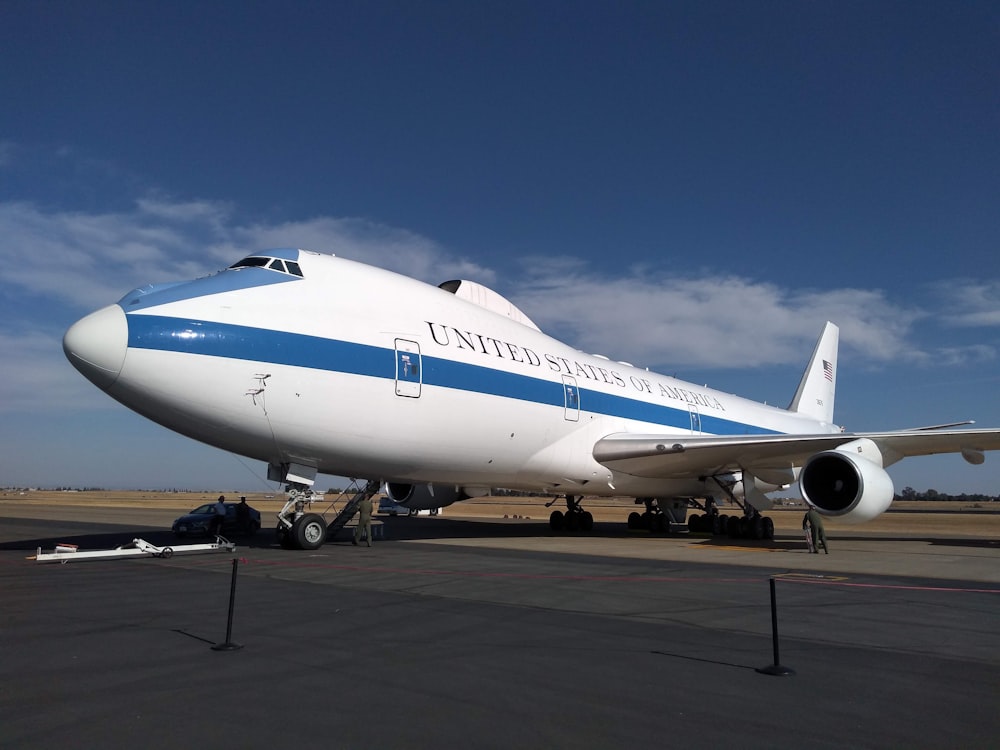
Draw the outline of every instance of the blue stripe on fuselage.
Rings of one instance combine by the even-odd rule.
[[[160,350],[302,367],[391,380],[395,378],[395,353],[392,349],[307,335],[206,321],[149,315],[128,315],[129,348]],[[426,385],[497,396],[562,408],[565,396],[563,383],[422,354],[422,382]],[[589,412],[687,430],[691,429],[691,416],[687,408],[653,404],[632,398],[581,388],[581,408]],[[700,417],[701,431],[710,434],[778,434],[773,430],[702,413]]]

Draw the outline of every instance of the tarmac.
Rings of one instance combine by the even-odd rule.
[[[159,546],[176,542],[157,513],[135,509],[93,519],[85,507],[23,512],[0,506],[0,747],[18,748],[99,746],[157,748],[224,743],[230,747],[421,748],[646,748],[682,743],[690,747],[995,748],[1000,737],[1000,543],[994,538],[832,536],[830,555],[809,555],[797,534],[757,543],[628,533],[622,524],[598,523],[591,535],[553,535],[542,521],[455,518],[386,518],[384,540],[367,549],[339,536],[315,552],[282,550],[267,530],[250,539],[235,538],[236,553],[48,564],[26,559],[61,542],[105,550],[139,537]],[[778,677],[758,671],[776,664],[794,673]],[[778,638],[774,637],[770,593],[773,580]]]

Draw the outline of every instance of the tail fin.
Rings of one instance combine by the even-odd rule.
[[[809,363],[804,373],[789,409],[827,424],[832,424],[833,420],[839,339],[839,328],[831,322],[827,322],[818,340]]]

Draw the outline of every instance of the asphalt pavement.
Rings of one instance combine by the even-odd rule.
[[[60,519],[0,518],[0,746],[6,749],[68,746],[170,748],[190,743],[239,747],[432,748],[467,746],[482,748],[738,747],[995,748],[1000,734],[1000,633],[1000,585],[994,578],[1000,554],[994,543],[971,540],[841,540],[830,556],[807,555],[793,536],[768,545],[635,536],[601,525],[594,536],[554,536],[535,522],[407,518],[386,521],[386,541],[359,548],[340,537],[315,552],[281,550],[268,531],[238,543],[236,553],[46,565],[25,558],[68,541],[87,549],[108,549],[138,536],[157,545],[176,543],[158,520],[136,510],[116,523],[87,521],[85,509]],[[758,670],[775,664],[770,581],[776,593],[779,663],[794,674],[773,677]],[[231,635],[226,639],[235,558],[236,582]]]

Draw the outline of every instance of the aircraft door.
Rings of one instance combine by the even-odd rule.
[[[395,392],[397,396],[417,398],[421,395],[422,373],[422,366],[420,350],[417,342],[396,338],[395,343],[395,359],[396,363],[395,384]]]
[[[576,381],[572,376],[566,375],[562,376],[564,396],[564,416],[565,420],[575,422],[579,421],[580,411],[580,396]]]
[[[696,405],[689,405],[690,427],[693,434],[699,434],[702,432],[701,419],[700,413]]]

